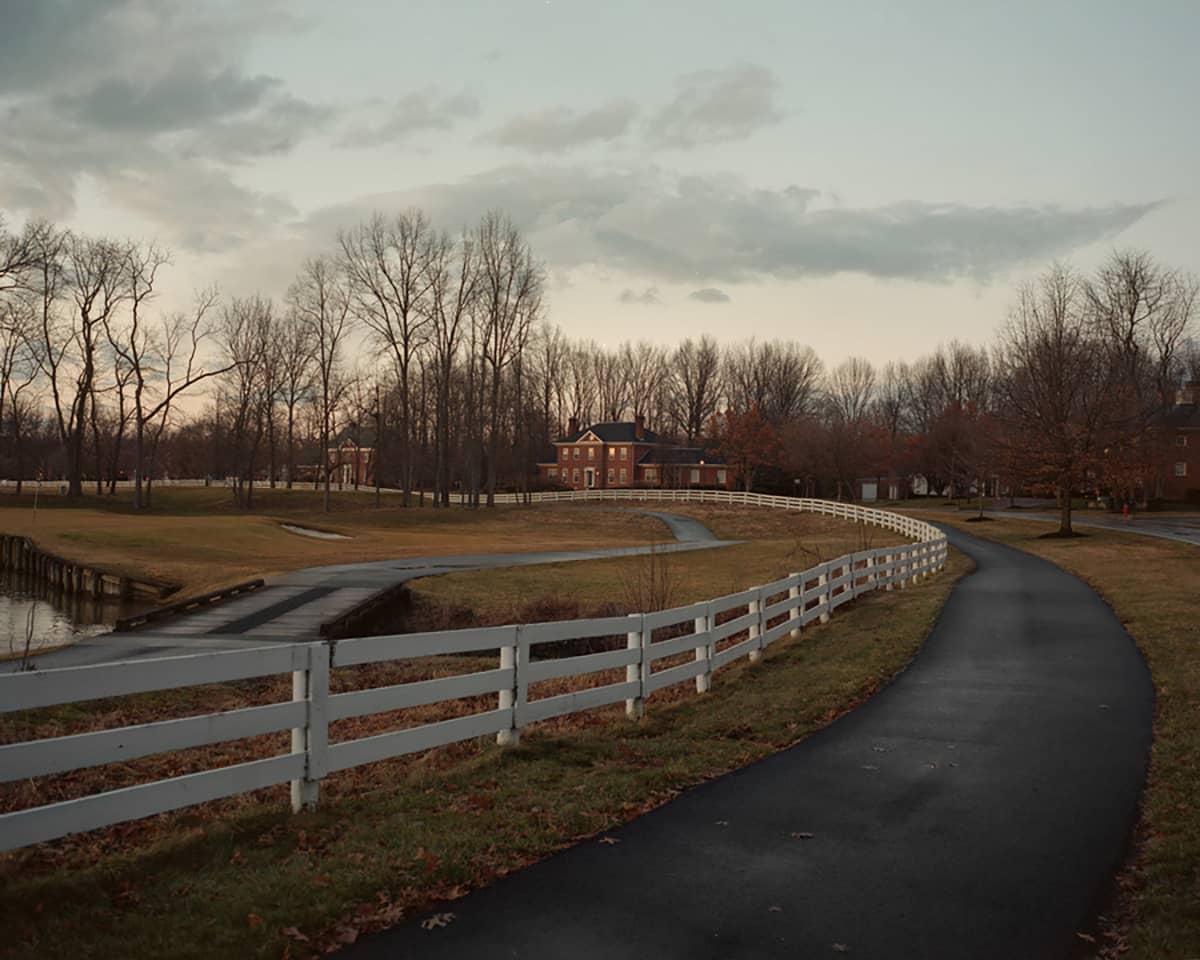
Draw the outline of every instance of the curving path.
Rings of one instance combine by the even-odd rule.
[[[1121,859],[1141,789],[1151,736],[1153,690],[1144,662],[1111,610],[1082,582],[1044,560],[949,529],[950,542],[976,560],[977,570],[956,585],[920,655],[896,681],[853,713],[786,751],[701,786],[610,834],[619,844],[583,843],[446,907],[456,915],[451,925],[426,931],[414,922],[365,940],[343,951],[348,960],[401,957],[743,958],[851,956],[857,958],[1067,958]]]
[[[650,546],[406,558],[305,568],[274,576],[263,589],[134,632],[106,634],[36,657],[38,668],[70,667],[146,657],[161,657],[241,648],[269,643],[318,640],[320,625],[356,607],[380,591],[416,579],[447,573],[639,555],[656,552],[684,552],[723,547],[735,541],[721,541],[698,520],[673,514],[649,510],[640,511],[663,522],[677,542]],[[0,663],[0,673],[17,670],[17,662]]]

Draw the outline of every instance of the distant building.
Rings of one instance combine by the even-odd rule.
[[[357,437],[344,433],[335,445],[327,450],[327,467],[330,472],[330,482],[343,487],[366,486],[374,486],[376,461],[373,432],[364,431]]]
[[[1195,381],[1186,383],[1177,391],[1175,404],[1161,418],[1157,432],[1158,481],[1148,488],[1155,495],[1169,501],[1200,501],[1200,385]]]
[[[692,487],[733,489],[734,483],[733,470],[719,457],[705,454],[703,449],[664,442],[654,431],[646,429],[643,415],[638,415],[633,422],[597,423],[581,430],[577,418],[572,418],[567,435],[553,442],[554,456],[538,464],[539,476],[545,481],[577,490],[647,487],[687,488]]]

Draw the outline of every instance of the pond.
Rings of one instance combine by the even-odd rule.
[[[53,587],[41,578],[28,576],[16,571],[0,571],[0,658],[6,659],[23,656],[28,631],[30,652],[73,643],[109,632],[118,618],[135,614],[155,605],[152,600],[121,601],[111,597],[97,600],[87,596],[68,594]]]

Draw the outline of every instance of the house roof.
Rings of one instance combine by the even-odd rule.
[[[636,436],[636,422],[607,422],[597,423],[556,440],[555,443],[573,443],[578,442],[590,432],[596,436],[600,441],[607,443],[657,443],[659,439],[656,433],[645,428],[641,439]]]
[[[1161,423],[1168,428],[1181,429],[1200,429],[1200,407],[1196,404],[1181,403],[1176,405],[1164,413]]]
[[[718,454],[710,452],[706,453],[703,448],[695,447],[655,447],[647,450],[637,461],[640,465],[699,465],[702,460],[705,465],[725,465],[724,457]]]

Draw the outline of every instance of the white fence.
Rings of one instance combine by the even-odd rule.
[[[316,805],[320,780],[331,772],[494,733],[501,744],[517,744],[522,728],[538,721],[624,701],[629,717],[641,717],[645,698],[664,687],[693,680],[698,693],[710,689],[714,671],[740,657],[758,660],[764,647],[816,620],[826,622],[835,609],[868,590],[901,588],[945,565],[946,538],[930,524],[892,513],[840,503],[718,491],[593,491],[536,495],[539,502],[610,499],[721,502],[810,511],[881,526],[915,538],[916,542],[847,554],[763,586],[674,609],[607,618],[261,647],[243,650],[0,675],[0,713],[207,684],[292,673],[292,700],[235,710],[0,746],[0,782],[10,782],[282,731],[291,730],[291,749],[288,753],[0,815],[0,852],[290,781],[294,810]],[[499,650],[497,669],[334,694],[328,692],[331,669],[448,654]],[[496,708],[358,739],[329,743],[329,727],[334,721],[485,695],[496,696]],[[543,643],[624,636],[624,648],[551,659],[536,659],[533,654]],[[531,684],[622,669],[624,680],[531,699]]]

